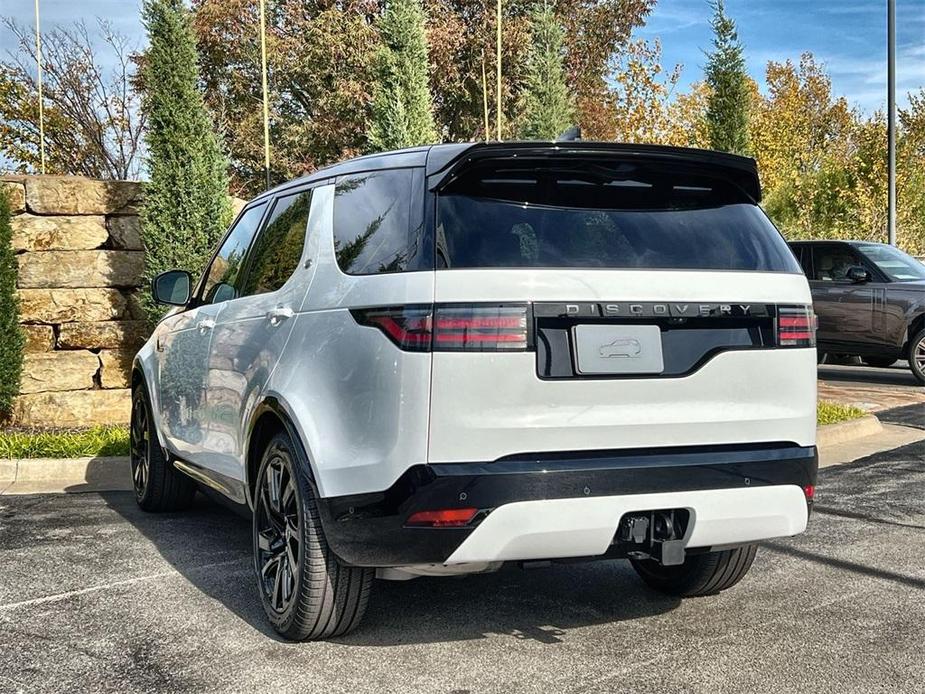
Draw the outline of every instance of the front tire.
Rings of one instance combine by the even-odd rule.
[[[139,385],[133,390],[130,432],[130,460],[133,485],[137,503],[144,510],[150,512],[183,511],[190,506],[196,491],[195,483],[172,465],[159,443],[152,411],[144,385]]]
[[[913,375],[920,384],[925,385],[925,329],[922,329],[914,336],[909,345],[908,359],[911,371]]]
[[[280,432],[271,439],[264,452],[255,489],[253,529],[254,563],[259,595],[265,611],[274,629],[285,638],[293,640],[317,640],[344,635],[357,627],[365,613],[374,573],[372,569],[343,566],[330,550],[324,536],[313,488],[305,474],[305,464],[288,434]]]
[[[715,594],[733,586],[745,576],[753,563],[757,550],[757,545],[752,544],[727,550],[687,555],[683,564],[678,566],[664,566],[651,559],[639,560],[631,559],[632,566],[647,585],[654,589],[669,595],[684,597],[695,597]]]

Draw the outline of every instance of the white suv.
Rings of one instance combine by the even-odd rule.
[[[133,374],[132,465],[138,503],[149,511],[178,509],[189,503],[196,488],[219,495],[252,512],[255,573],[261,599],[274,628],[291,639],[344,635],[361,621],[373,580],[492,571],[505,562],[629,558],[647,585],[682,597],[713,593],[738,583],[755,559],[756,542],[805,530],[816,482],[816,350],[809,286],[790,250],[758,206],[760,190],[754,161],[719,153],[663,147],[570,142],[465,144],[425,147],[349,160],[268,192],[246,205],[196,285],[185,271],[166,272],[154,281],[154,297],[175,306],[137,356]]]

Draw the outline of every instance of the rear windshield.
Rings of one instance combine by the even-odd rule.
[[[759,207],[731,182],[697,172],[632,164],[586,162],[566,167],[539,166],[505,169],[483,167],[458,178],[437,197],[437,268],[594,268],[693,269],[801,272],[792,252]]]

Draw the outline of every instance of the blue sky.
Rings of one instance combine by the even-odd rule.
[[[748,70],[763,88],[765,66],[769,60],[799,59],[801,52],[810,51],[825,65],[833,83],[833,90],[868,112],[886,108],[886,0],[726,0],[726,12],[736,20],[740,38],[745,45]],[[664,66],[683,64],[682,87],[701,78],[705,59],[702,50],[711,47],[710,11],[706,0],[658,0],[646,26],[637,35],[649,39],[661,37]],[[907,103],[906,93],[925,85],[925,0],[897,0],[897,100],[901,107]]]
[[[811,51],[825,65],[833,81],[834,91],[868,112],[886,107],[886,0],[727,0],[727,12],[737,20],[740,36],[746,47],[749,71],[762,86],[765,64],[770,60],[798,59],[802,51]],[[649,39],[660,37],[663,45],[663,63],[669,67],[677,63],[683,64],[682,87],[701,78],[704,61],[703,50],[710,45],[709,8],[706,0],[659,0],[646,25],[637,35]],[[905,93],[925,85],[925,0],[897,0],[897,88],[900,107],[906,103]],[[137,0],[42,0],[42,28],[71,24],[81,18],[91,21],[97,16],[106,18],[118,30],[142,46],[144,41]],[[0,0],[0,14],[31,25],[33,17],[33,0]],[[13,48],[9,33],[0,29],[0,45],[5,51]]]

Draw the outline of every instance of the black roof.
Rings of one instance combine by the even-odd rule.
[[[454,164],[483,158],[493,158],[501,156],[540,157],[614,153],[626,158],[676,161],[705,166],[723,172],[725,176],[737,184],[757,202],[762,198],[756,163],[752,158],[709,150],[658,145],[604,142],[577,140],[558,142],[477,142],[428,145],[363,156],[347,160],[319,169],[312,173],[281,185],[256,197],[261,198],[289,188],[355,173],[395,168],[425,167],[428,176],[449,172]]]

